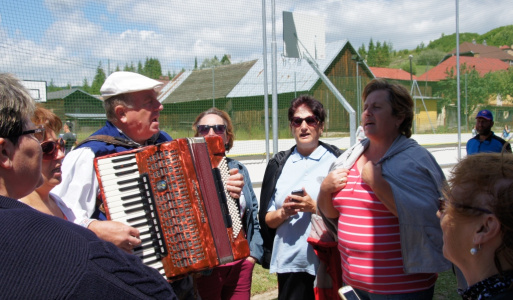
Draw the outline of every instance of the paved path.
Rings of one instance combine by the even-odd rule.
[[[235,141],[234,146],[230,152],[229,155],[239,160],[247,167],[250,174],[251,180],[255,188],[255,192],[259,198],[260,191],[259,189],[261,184],[267,163],[265,157],[265,141]],[[433,155],[444,171],[445,175],[449,176],[450,169],[455,165],[458,160],[458,134],[422,134],[411,136],[420,144],[426,147]],[[320,139],[324,142],[336,145],[343,150],[349,148],[349,137],[346,138],[326,138]],[[279,140],[278,147],[280,151],[288,149],[296,143],[294,139]],[[462,134],[461,139],[461,159],[466,155],[465,142],[471,138],[471,134]],[[272,149],[272,140],[270,146]]]

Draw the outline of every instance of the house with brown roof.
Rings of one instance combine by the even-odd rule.
[[[513,65],[513,55],[511,55],[507,52],[498,47],[490,46],[486,45],[486,41],[482,44],[479,44],[474,41],[472,42],[465,42],[461,43],[459,49],[460,57],[467,56],[471,57],[488,58],[494,58],[506,62],[511,65]],[[453,51],[446,55],[442,60],[443,62],[447,59],[456,55],[456,47]]]

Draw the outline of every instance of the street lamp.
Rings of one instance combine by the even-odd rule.
[[[360,125],[361,111],[361,105],[360,92],[361,82],[359,74],[359,64],[363,62],[362,61],[359,55],[353,55],[352,54],[351,59],[356,61],[356,84],[357,110],[356,114],[358,127]]]
[[[413,126],[414,132],[416,135],[416,100],[413,96],[413,80],[412,67],[412,63],[413,55],[409,55],[410,69],[410,73],[411,91],[414,104],[414,113]]]

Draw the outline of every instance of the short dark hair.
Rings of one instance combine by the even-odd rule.
[[[405,87],[399,84],[392,84],[383,79],[372,79],[365,87],[362,96],[363,103],[371,93],[378,90],[384,90],[388,92],[388,99],[392,108],[392,115],[405,118],[399,127],[399,132],[409,138],[412,134],[413,112],[413,107],[414,105],[413,100],[408,91]]]
[[[115,112],[115,107],[119,105],[121,105],[129,108],[133,108],[134,99],[133,98],[130,93],[124,93],[126,94],[121,94],[110,97],[106,100],[105,100],[103,104],[106,114],[106,119],[112,123],[117,122],[117,118]]]
[[[289,123],[292,119],[296,111],[300,106],[305,105],[308,107],[317,118],[321,127],[323,125],[326,117],[326,112],[321,102],[309,95],[300,95],[300,96],[292,100],[290,106],[288,110],[288,117]]]

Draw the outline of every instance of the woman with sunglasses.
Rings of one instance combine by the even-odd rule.
[[[41,147],[43,152],[42,165],[41,171],[44,181],[42,185],[30,194],[19,200],[42,212],[70,221],[74,221],[75,217],[73,213],[58,196],[50,192],[53,188],[61,182],[61,167],[64,156],[65,146],[64,141],[57,136],[62,127],[62,121],[51,111],[38,106],[31,121],[36,125],[44,125],[45,131]]]
[[[443,233],[443,254],[461,270],[469,287],[458,291],[463,299],[513,299],[513,158],[512,154],[488,153],[468,155],[452,169],[450,179],[444,190],[444,197],[440,203],[440,207],[437,213]]]
[[[263,180],[260,201],[259,219],[262,229],[262,235],[264,239],[264,255],[263,268],[270,268],[270,273],[277,273],[278,283],[278,299],[315,299],[314,290],[314,282],[319,262],[313,248],[307,241],[311,227],[311,215],[316,213],[316,201],[321,180],[328,174],[329,167],[341,152],[337,147],[325,144],[319,140],[323,132],[326,113],[323,106],[319,101],[308,95],[303,95],[291,101],[288,111],[289,128],[297,144],[290,149],[277,153],[268,163]],[[298,191],[292,196],[291,191]]]
[[[442,255],[442,234],[438,220],[434,217],[437,209],[441,186],[444,180],[443,172],[432,155],[412,138],[413,100],[406,88],[397,84],[391,84],[381,79],[374,79],[364,88],[362,122],[366,138],[344,152],[334,164],[330,173],[322,183],[318,201],[320,212],[331,220],[338,230],[338,245],[343,273],[343,282],[353,287],[361,299],[432,299],[438,272],[447,270],[452,266]]]
[[[251,295],[251,290],[252,274],[255,263],[260,261],[263,255],[262,240],[260,232],[260,227],[257,219],[258,201],[252,187],[251,180],[247,169],[243,164],[231,158],[227,158],[229,170],[235,168],[244,176],[244,184],[239,201],[241,217],[246,233],[246,237],[250,246],[250,256],[246,259],[233,262],[214,268],[210,274],[203,272],[202,276],[197,278],[197,285],[200,296],[203,300],[212,299],[249,299]],[[227,152],[232,148],[234,140],[234,133],[231,119],[227,113],[216,108],[211,108],[198,115],[193,125],[193,129],[196,137],[201,136],[222,136]]]

